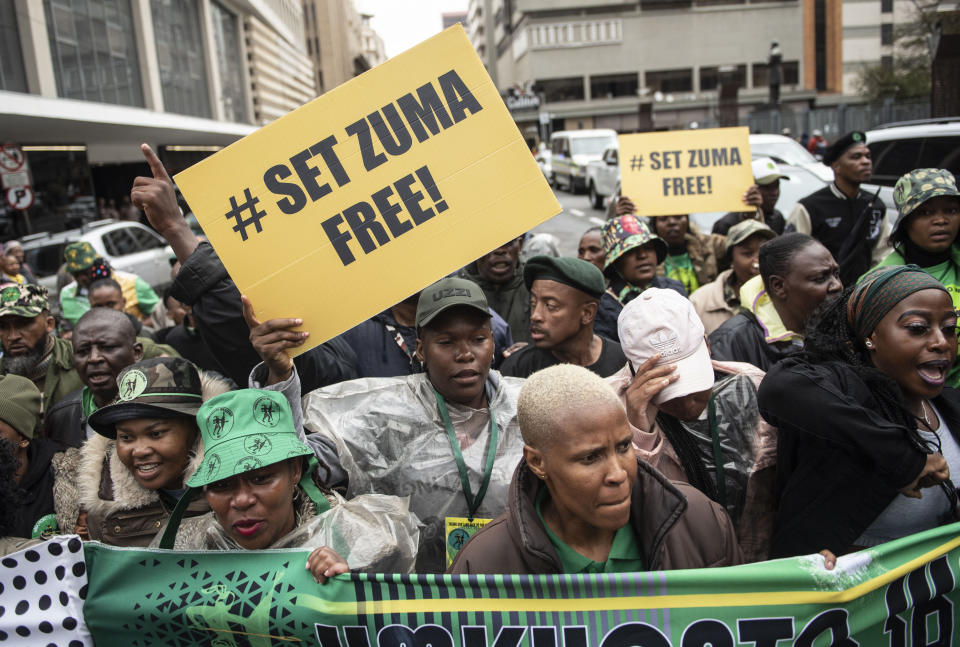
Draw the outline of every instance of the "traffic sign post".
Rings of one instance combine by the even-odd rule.
[[[6,190],[6,197],[7,203],[12,209],[25,211],[31,207],[34,203],[35,197],[33,189],[29,186],[23,186],[10,188]]]
[[[6,201],[10,208],[21,212],[25,229],[28,234],[32,232],[32,228],[27,210],[35,203],[35,193],[33,189],[26,157],[19,145],[12,143],[0,144],[0,186],[3,190]]]

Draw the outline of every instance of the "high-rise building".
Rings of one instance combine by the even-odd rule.
[[[170,172],[176,172],[315,97],[312,65],[305,51],[301,0],[11,0],[0,3],[0,139],[24,146],[37,198],[30,214],[34,223],[56,227],[68,210],[95,203],[94,196],[118,202],[129,193],[133,177],[146,171],[139,143],[152,143]]]
[[[317,93],[325,93],[386,59],[382,41],[370,25],[370,15],[359,13],[351,0],[303,0],[304,24],[308,52],[313,60],[316,73]]]
[[[527,139],[534,140],[542,118],[554,129],[611,128],[624,132],[650,127],[663,128],[718,124],[720,116],[719,86],[724,82],[737,87],[740,117],[769,100],[768,65],[772,41],[777,41],[782,57],[781,101],[788,106],[804,106],[815,95],[804,87],[805,45],[801,26],[804,0],[648,0],[614,5],[604,0],[471,0],[468,16],[471,37],[481,56],[496,69],[497,82]]]
[[[458,23],[463,24],[465,28],[467,25],[467,11],[460,11],[458,12],[447,12],[441,14],[442,24],[442,29],[446,29]]]

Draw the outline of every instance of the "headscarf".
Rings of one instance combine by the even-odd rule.
[[[950,295],[947,290],[939,281],[916,265],[908,265],[879,267],[867,273],[858,283],[848,298],[847,307],[847,320],[858,339],[864,339],[872,333],[882,318],[898,303],[911,294],[926,289],[939,289]]]

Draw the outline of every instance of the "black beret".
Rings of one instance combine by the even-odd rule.
[[[853,131],[840,138],[827,148],[822,161],[828,166],[832,165],[836,161],[850,148],[856,145],[866,144],[866,137],[864,133],[860,131]]]
[[[523,273],[525,285],[529,289],[534,281],[538,279],[551,280],[571,286],[595,298],[600,299],[605,291],[606,286],[603,274],[595,265],[577,258],[567,257],[555,257],[542,255],[533,257],[526,262]]]

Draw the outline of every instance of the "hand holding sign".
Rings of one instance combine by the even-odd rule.
[[[298,318],[278,318],[262,323],[257,319],[250,299],[243,294],[241,297],[244,318],[250,330],[250,340],[255,350],[267,366],[269,371],[267,384],[274,384],[284,381],[290,377],[293,367],[293,361],[285,350],[301,346],[310,333],[290,330],[303,324],[303,320]]]
[[[753,183],[748,129],[744,127],[634,134],[619,136],[622,194],[638,199],[638,216],[653,216],[718,211],[743,211],[743,195]]]
[[[170,244],[178,259],[183,263],[200,242],[192,232],[180,211],[172,181],[163,165],[149,145],[142,144],[141,149],[154,177],[136,177],[130,195],[132,204],[145,211],[149,222]]]

